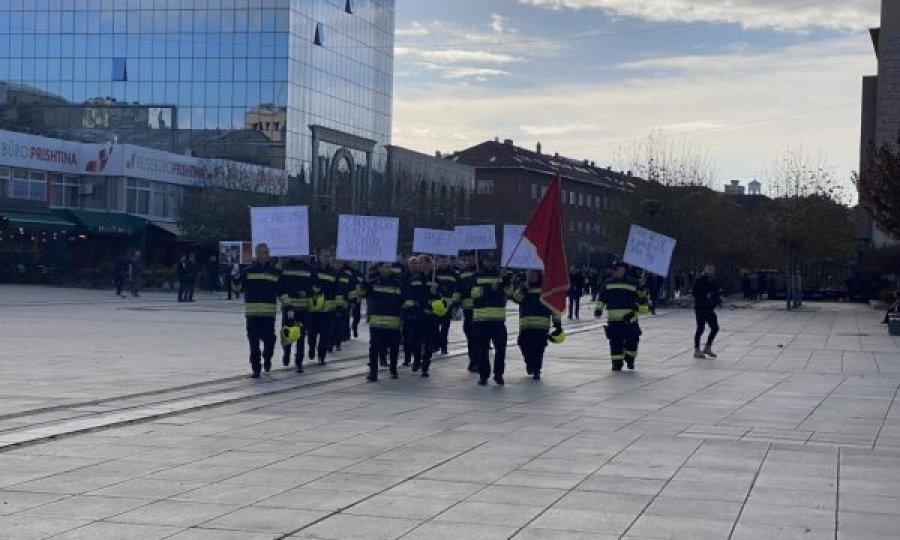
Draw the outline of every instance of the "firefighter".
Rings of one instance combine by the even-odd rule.
[[[370,337],[369,352],[369,373],[366,380],[373,382],[377,381],[379,361],[387,355],[390,359],[390,376],[394,379],[399,378],[397,369],[399,353],[401,324],[404,300],[404,292],[401,280],[395,276],[389,263],[379,264],[377,275],[366,283],[362,290],[362,295],[367,299],[367,311],[369,318]]]
[[[337,273],[333,266],[333,256],[328,250],[321,250],[317,258],[317,265],[313,282],[313,297],[310,311],[308,341],[310,359],[318,358],[318,365],[325,365],[328,352],[332,345],[334,330],[335,302],[337,290]]]
[[[613,265],[613,275],[602,285],[595,308],[594,316],[598,318],[602,315],[603,309],[607,309],[608,323],[604,328],[610,344],[612,371],[621,371],[624,364],[630,369],[634,369],[640,335],[641,331],[638,322],[638,313],[640,302],[638,296],[638,284],[636,280],[627,276],[627,265],[622,262],[618,262]]]
[[[350,306],[350,332],[354,339],[359,337],[358,329],[362,316],[362,296],[365,277],[362,273],[355,268],[351,267],[353,274],[353,285],[352,290],[349,296]]]
[[[495,351],[493,371],[495,384],[504,385],[505,358],[508,334],[505,322],[506,316],[506,306],[508,297],[513,292],[509,290],[509,279],[498,269],[496,256],[492,253],[486,253],[482,259],[483,268],[474,274],[471,295],[473,302],[473,327],[476,354],[480,378],[478,384],[485,387],[491,373],[490,350],[492,344]]]
[[[445,301],[449,307],[446,314],[439,319],[438,324],[437,339],[436,347],[444,355],[448,355],[449,335],[452,318],[452,310],[459,305],[461,298],[458,285],[459,279],[459,274],[447,258],[442,257],[438,261],[436,276],[438,287],[438,293]]]
[[[252,378],[259,378],[261,370],[270,371],[276,338],[275,331],[275,321],[278,308],[279,272],[270,261],[268,244],[262,243],[256,246],[256,261],[241,274],[241,282],[245,295],[246,330],[250,351],[249,359],[252,371]],[[264,343],[261,354],[259,346],[260,342]]]
[[[542,273],[537,270],[528,270],[523,281],[516,289],[512,298],[519,306],[519,329],[518,344],[525,362],[527,374],[532,376],[534,380],[541,380],[544,353],[549,341],[559,339],[564,336],[560,317],[544,304],[541,298]],[[552,324],[554,330],[552,334],[548,334]]]
[[[465,257],[465,265],[459,276],[457,297],[460,298],[460,302],[463,313],[463,329],[467,344],[468,362],[468,371],[471,373],[478,373],[478,369],[477,358],[474,351],[474,334],[472,329],[473,319],[473,300],[471,296],[471,292],[474,286],[473,282],[473,278],[477,270],[476,257],[474,251]]]
[[[305,349],[304,335],[309,325],[309,319],[314,276],[314,269],[310,263],[301,259],[291,259],[284,263],[279,285],[282,308],[282,326],[299,326],[304,330],[296,344],[296,371],[302,374]],[[283,344],[283,354],[282,361],[284,366],[289,366],[291,361],[291,344]]]
[[[405,293],[405,301],[403,305],[402,341],[404,352],[404,366],[410,366],[415,355],[417,347],[418,337],[417,325],[421,307],[411,295],[419,290],[421,283],[418,257],[413,256],[408,259],[406,271],[402,277]]]
[[[354,270],[350,264],[345,262],[337,272],[337,286],[335,300],[335,308],[334,333],[332,342],[335,350],[340,351],[343,342],[349,341],[350,337],[350,310],[351,296],[354,300],[356,296],[357,279]]]

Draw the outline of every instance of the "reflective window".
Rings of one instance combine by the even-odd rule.
[[[113,59],[112,66],[112,81],[128,81],[127,75],[126,58],[118,57]]]

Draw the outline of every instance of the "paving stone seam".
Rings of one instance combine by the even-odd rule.
[[[900,393],[900,384],[895,389],[890,405],[886,409],[883,419],[875,438],[872,446],[873,450],[877,445],[889,416],[892,409],[897,402],[898,396]]]
[[[728,536],[728,540],[732,540],[733,537],[739,523],[744,510],[749,500],[751,494],[755,486],[764,465],[768,457],[772,447],[772,443],[767,443],[766,447],[766,451],[762,458],[758,467],[754,474],[754,476],[736,517],[733,523]]]
[[[840,482],[841,472],[842,450],[840,446],[838,446],[837,453],[836,476],[835,499],[835,509],[834,532],[834,540],[839,540],[839,526],[840,504]]]

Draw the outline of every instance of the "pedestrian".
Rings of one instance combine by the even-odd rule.
[[[241,268],[239,263],[236,261],[230,264],[230,283],[228,300],[232,300],[232,293],[236,299],[240,299],[241,291],[240,274],[241,276]]]
[[[139,251],[135,251],[130,264],[130,290],[133,297],[139,297],[143,283],[143,276],[145,268],[141,252]]]
[[[580,311],[580,300],[584,293],[584,274],[578,270],[576,266],[572,265],[570,269],[570,287],[567,294],[569,303],[568,308],[568,320],[579,319]]]
[[[185,302],[194,302],[194,295],[197,277],[198,267],[195,254],[191,253],[188,257],[185,274]]]
[[[186,255],[182,255],[179,260],[176,271],[178,280],[178,302],[184,302],[187,298],[187,284],[189,271],[188,270],[188,259]]]
[[[493,367],[494,382],[498,385],[504,386],[505,359],[508,335],[505,321],[507,298],[513,293],[509,289],[509,280],[497,266],[497,257],[488,251],[482,258],[483,268],[472,277],[474,282],[471,294],[473,301],[473,328],[475,339],[475,352],[478,360],[479,378],[478,385],[485,386],[491,373],[490,349],[492,344],[495,352]]]
[[[526,271],[525,280],[517,288],[512,298],[519,306],[519,334],[517,342],[526,365],[526,373],[532,376],[533,380],[540,380],[543,366],[544,353],[549,339],[548,333],[552,324],[556,335],[562,334],[561,318],[546,306],[541,299],[542,272],[535,270]]]
[[[309,359],[318,358],[318,365],[325,365],[328,352],[334,347],[332,342],[335,331],[335,305],[338,284],[337,272],[333,265],[333,256],[330,251],[322,249],[318,254],[316,270],[314,275],[313,290],[314,297],[311,305],[308,337]]]
[[[214,254],[210,256],[204,268],[205,278],[209,291],[215,293],[219,291],[219,280],[218,263]]]
[[[128,259],[124,254],[120,254],[117,258],[114,266],[113,281],[116,291],[116,295],[121,298],[125,298],[123,291],[129,273],[130,263]]]
[[[353,275],[353,287],[350,293],[349,299],[350,305],[350,331],[354,339],[359,338],[359,327],[362,317],[362,295],[365,278],[362,272],[355,268],[351,268]]]
[[[607,324],[604,328],[610,347],[610,356],[613,371],[621,371],[626,365],[629,370],[635,369],[635,365],[641,332],[638,320],[638,314],[640,301],[638,295],[638,284],[636,280],[628,276],[628,268],[624,262],[619,261],[613,264],[613,274],[603,285],[594,312],[595,317],[600,318],[605,308],[607,312]]]
[[[405,298],[403,306],[405,318],[410,322],[407,327],[409,333],[405,338],[404,349],[412,358],[412,372],[421,372],[421,376],[427,379],[430,375],[430,366],[435,344],[438,325],[438,317],[431,308],[431,301],[437,299],[437,283],[431,281],[432,269],[432,262],[429,256],[422,256],[416,257],[415,266],[415,272],[411,273],[407,286]]]
[[[390,264],[383,263],[377,266],[377,275],[363,286],[361,295],[366,297],[370,331],[369,357],[367,381],[377,382],[380,359],[389,357],[389,370],[391,378],[398,379],[398,368],[400,337],[404,299],[404,292],[401,280],[394,273]]]
[[[437,335],[437,342],[435,346],[444,355],[448,355],[449,337],[452,320],[452,311],[460,304],[460,294],[458,289],[459,273],[452,265],[449,259],[443,257],[438,260],[436,276],[438,287],[438,295],[443,298],[450,308],[444,316],[440,317]]]
[[[241,281],[245,294],[245,307],[246,329],[250,352],[249,359],[253,378],[259,378],[262,369],[269,373],[276,340],[275,330],[280,274],[270,260],[268,244],[262,243],[256,246],[256,260],[242,273]],[[260,352],[260,341],[264,347]]]
[[[403,277],[404,281],[405,300],[402,313],[402,341],[404,353],[404,366],[409,366],[417,356],[420,362],[421,348],[419,341],[418,319],[421,315],[421,309],[413,295],[418,293],[419,289],[422,285],[419,270],[419,258],[414,256],[408,258],[406,271]]]
[[[478,373],[478,359],[475,353],[473,325],[473,315],[474,303],[471,293],[474,286],[473,279],[475,274],[478,270],[477,263],[477,256],[475,252],[471,252],[465,256],[465,264],[458,281],[458,294],[463,314],[463,330],[467,345],[468,369],[469,373]]]
[[[300,338],[296,342],[295,365],[297,373],[303,373],[303,366],[305,351],[305,337],[310,325],[310,317],[311,299],[313,295],[314,277],[314,269],[309,262],[301,259],[287,259],[280,275],[279,291],[282,308],[282,327],[290,327],[295,326],[301,328]],[[283,349],[282,362],[285,367],[290,366],[292,345],[288,343],[283,343]]]
[[[719,287],[715,279],[716,269],[712,264],[706,264],[703,273],[695,280],[693,288],[694,305],[696,321],[696,329],[694,337],[694,358],[703,359],[707,357],[715,358],[718,356],[712,350],[713,343],[719,331],[719,327],[715,310],[722,302]],[[701,338],[707,325],[710,330],[704,350],[700,348]]]

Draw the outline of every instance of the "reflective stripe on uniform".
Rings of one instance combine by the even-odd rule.
[[[255,281],[258,280],[263,281],[278,282],[280,278],[276,275],[267,273],[247,273],[246,276],[247,280]]]
[[[403,291],[398,287],[392,287],[376,285],[372,287],[373,292],[385,294],[392,294],[399,295]]]
[[[528,316],[526,317],[520,317],[519,322],[520,328],[530,328],[549,329],[551,322],[551,317],[547,316],[546,317],[534,316]]]
[[[462,306],[464,310],[466,310],[470,311],[475,308],[474,307],[474,300],[471,298],[466,298],[462,300]]]
[[[401,317],[377,315],[371,315],[369,323],[370,327],[394,330],[399,330],[401,327]]]
[[[502,284],[502,279],[495,277],[479,277],[476,281],[476,285],[485,285]]]
[[[271,303],[245,303],[245,314],[248,316],[269,316],[274,317],[277,312],[277,304]]]
[[[609,309],[608,312],[608,319],[612,321],[623,321],[628,314],[634,313],[634,309]]]
[[[302,277],[312,277],[312,272],[303,270],[298,271],[294,270],[287,270],[283,272],[283,276]]]
[[[475,321],[503,321],[506,317],[506,309],[502,307],[487,307],[483,308],[476,308],[473,315]]]
[[[636,350],[632,351],[629,350],[625,350],[625,355],[634,358],[636,358],[638,353],[637,352]]]
[[[605,286],[606,290],[624,290],[632,292],[636,292],[638,290],[636,286],[630,284],[624,283],[610,283]]]
[[[615,361],[618,360],[624,360],[625,356],[624,354],[614,354],[616,355],[611,355],[611,360]]]

